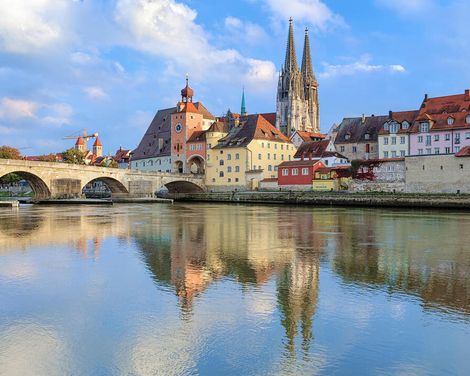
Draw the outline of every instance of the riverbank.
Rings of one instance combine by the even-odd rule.
[[[318,206],[345,206],[368,207],[390,207],[413,208],[427,208],[460,209],[470,210],[470,195],[444,194],[412,194],[400,193],[396,194],[388,193],[346,193],[324,192],[300,192],[288,191],[282,192],[266,191],[258,192],[235,192],[213,193],[189,193],[167,194],[163,197],[173,199],[177,201],[210,202],[245,203],[268,204],[311,205]]]

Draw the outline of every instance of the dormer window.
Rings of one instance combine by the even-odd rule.
[[[364,137],[366,139],[364,140],[369,140],[370,138],[370,134],[366,133]]]
[[[454,118],[452,117],[448,117],[447,122],[448,125],[453,125],[454,123]]]
[[[390,124],[386,123],[384,125],[384,130],[388,131],[389,129],[389,125]]]
[[[466,123],[469,124],[470,124],[470,115],[467,115],[466,118]]]
[[[350,138],[350,134],[346,134],[345,137],[346,140],[349,140]]]
[[[420,132],[423,132],[424,133],[429,131],[429,123],[427,122],[421,122],[420,125]]]
[[[406,121],[405,120],[402,124],[402,129],[408,129],[409,127],[409,123]]]
[[[398,124],[395,122],[394,122],[390,124],[390,133],[397,133],[398,129]]]

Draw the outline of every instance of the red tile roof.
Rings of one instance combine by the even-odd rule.
[[[459,152],[454,155],[457,157],[470,157],[470,146],[464,146]]]
[[[101,146],[101,147],[103,146],[99,138],[100,137],[96,137],[95,141],[93,145],[93,146],[97,147],[95,146]]]
[[[201,142],[206,140],[206,131],[194,131],[191,136],[187,141],[187,143],[197,142]]]
[[[295,158],[301,158],[302,156],[307,157],[311,155],[316,158],[321,158],[327,149],[330,144],[330,140],[322,140],[320,141],[311,141],[302,143],[299,147],[294,157]],[[308,132],[297,132],[300,133],[310,133]]]
[[[76,143],[74,144],[77,145],[84,145],[84,141],[82,137],[80,135],[77,139]]]
[[[276,113],[263,113],[259,115],[263,116],[271,125],[276,126]]]
[[[204,118],[206,119],[215,120],[215,118],[204,105],[200,102],[195,102],[194,104],[200,113],[202,113]]]
[[[302,140],[306,142],[311,141],[316,141],[320,139],[324,139],[326,136],[326,135],[318,133],[302,131],[297,131],[297,133],[302,139]]]
[[[313,159],[311,160],[303,160],[286,161],[281,163],[278,167],[278,168],[287,167],[295,167],[300,166],[298,167],[309,166],[313,166],[320,162],[320,160],[318,159]]]

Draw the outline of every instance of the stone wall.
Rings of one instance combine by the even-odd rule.
[[[363,180],[358,180],[356,179],[351,181],[349,187],[349,191],[354,192],[405,192],[405,182],[382,182]]]
[[[462,157],[456,157],[453,155],[429,155],[425,156],[415,156],[406,158],[406,192],[415,193],[470,193],[470,158]]]

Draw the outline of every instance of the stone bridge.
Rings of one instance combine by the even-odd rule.
[[[0,159],[0,178],[10,173],[14,173],[27,180],[31,187],[34,200],[41,200],[55,198],[70,198],[82,196],[82,190],[89,183],[96,181],[102,181],[110,188],[113,197],[153,197],[157,191],[165,187],[171,192],[205,192],[204,177],[200,175],[171,173],[149,172],[134,170],[77,165],[62,163],[42,162],[19,160]]]

